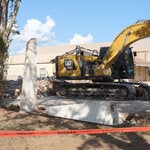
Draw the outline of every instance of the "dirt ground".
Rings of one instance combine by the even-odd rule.
[[[8,137],[0,137],[0,150],[56,150],[128,150],[146,150],[150,149],[150,132],[145,132],[141,133],[114,133],[91,135],[53,135],[37,137]],[[50,130],[73,129],[82,129],[105,128],[111,128],[108,126],[104,126],[97,124],[88,123],[59,118],[53,117],[48,116],[45,110],[38,111],[31,113],[25,113],[23,114],[16,111],[7,110],[0,107],[0,130]]]

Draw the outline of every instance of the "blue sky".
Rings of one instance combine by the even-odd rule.
[[[95,42],[109,42],[113,40],[124,28],[134,23],[138,20],[143,19],[150,19],[150,12],[149,8],[150,4],[150,0],[121,0],[60,0],[42,0],[44,1],[36,0],[22,0],[20,8],[18,14],[17,18],[17,22],[21,35],[12,37],[13,41],[11,45],[9,50],[11,54],[22,52],[25,48],[26,42],[31,38],[37,38],[37,46],[46,46],[64,44],[75,44]]]

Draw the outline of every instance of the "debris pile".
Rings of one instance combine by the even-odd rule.
[[[39,96],[43,96],[41,97],[45,96],[43,97],[54,95],[52,84],[52,82],[48,79],[50,78],[41,78],[37,80],[37,95]]]
[[[2,94],[3,95],[3,99],[16,99],[21,93],[22,87],[22,83],[23,79],[20,79],[16,80],[7,80],[6,83],[5,89]],[[52,89],[52,84],[50,80],[48,79],[50,78],[38,78],[37,81],[37,96],[44,97],[52,95],[54,95],[54,93]]]
[[[7,80],[5,86],[5,88],[2,94],[3,95],[3,99],[7,99],[5,98],[10,99],[14,99],[18,97],[20,95],[22,87],[22,81],[24,80],[20,79],[16,79],[18,80]]]

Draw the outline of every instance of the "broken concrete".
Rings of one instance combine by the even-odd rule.
[[[115,113],[114,105],[109,102],[93,101],[89,101],[87,100],[86,102],[78,104],[74,104],[64,105],[55,106],[47,107],[48,115],[53,116],[61,117],[71,119],[83,121],[89,122],[102,124],[109,125],[114,125],[115,117],[114,113]]]
[[[138,100],[134,101],[134,100],[132,101],[125,101],[119,102],[116,106],[116,110],[118,113],[118,124],[128,123],[135,124],[136,124],[135,118],[140,118],[138,117],[146,118],[150,118],[150,101],[142,101]]]

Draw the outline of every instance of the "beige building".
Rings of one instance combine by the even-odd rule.
[[[150,40],[148,39],[143,39],[145,40],[141,40],[137,42],[132,45],[133,47],[133,51],[136,51],[137,52],[137,56],[135,58],[135,81],[150,81]]]
[[[53,64],[49,63],[51,59],[53,59],[58,55],[64,54],[66,52],[74,49],[76,45],[60,45],[56,46],[42,47],[37,47],[37,76],[40,77],[52,76],[53,74]],[[135,81],[150,81],[150,41],[149,39],[145,39],[134,43],[131,46],[134,53],[136,50],[137,55],[135,58]],[[8,62],[8,66],[7,79],[12,79],[16,80],[19,76],[23,76],[24,63],[25,57],[25,53],[21,53],[23,54],[15,55],[11,55],[9,58]],[[94,50],[94,49],[98,50],[101,48],[99,47],[108,46],[112,43],[110,42],[100,42],[100,43],[80,44],[80,46],[90,49]]]

